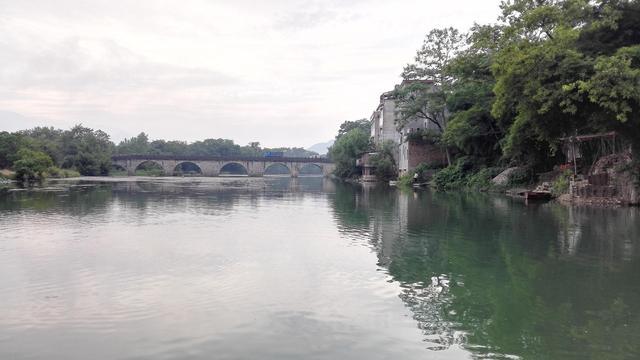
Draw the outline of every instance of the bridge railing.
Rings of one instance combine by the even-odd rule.
[[[129,155],[116,155],[112,156],[112,161],[141,160],[164,160],[187,161],[246,161],[269,162],[290,162],[313,163],[333,163],[330,159],[318,157],[319,158],[301,157],[268,157],[246,156],[217,156],[195,155],[181,155],[135,154]]]

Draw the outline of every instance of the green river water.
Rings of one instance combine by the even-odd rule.
[[[401,191],[384,187],[360,187],[318,178],[100,178],[46,183],[44,187],[27,190],[0,188],[0,359],[520,359],[640,359],[640,211],[636,208],[608,209],[525,203],[502,196]]]

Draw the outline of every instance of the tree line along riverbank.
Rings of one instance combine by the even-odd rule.
[[[106,132],[77,125],[65,131],[51,127],[40,127],[14,132],[0,132],[0,179],[14,179],[25,182],[31,182],[53,177],[100,176],[119,174],[118,170],[113,168],[111,159],[112,155],[141,154],[145,155],[200,156],[261,156],[264,152],[279,153],[291,157],[305,157],[318,156],[317,153],[300,148],[263,148],[258,141],[244,146],[239,145],[228,139],[207,139],[190,143],[183,141],[158,139],[151,141],[146,133],[141,133],[134,137],[125,139],[115,144]],[[158,172],[153,164],[144,164],[138,171],[140,175],[159,175],[162,171]]]
[[[398,150],[390,144],[372,142],[374,118],[345,122],[341,127],[329,155],[336,161],[338,177],[353,178],[363,174],[360,159],[366,153],[380,180],[398,179],[399,183],[428,182],[439,190],[493,190],[511,187],[541,185],[558,196],[572,193],[623,197],[626,203],[639,203],[638,189],[640,149],[640,2],[619,0],[607,1],[537,1],[516,0],[502,3],[495,24],[475,24],[466,34],[452,28],[434,29],[428,33],[413,62],[404,66],[402,73],[403,83],[384,95],[395,99],[395,125],[403,140],[427,144],[441,149],[447,156],[443,164],[421,164],[398,175]],[[417,120],[423,121],[425,129],[405,129]],[[499,183],[493,180],[508,168],[508,176]]]

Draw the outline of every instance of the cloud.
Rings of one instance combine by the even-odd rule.
[[[313,27],[327,23],[338,18],[338,12],[324,9],[317,9],[312,11],[305,10],[293,11],[281,16],[275,23],[275,28],[279,30],[296,30]]]
[[[73,37],[51,45],[41,50],[17,48],[7,44],[0,45],[0,52],[6,55],[0,58],[0,66],[5,70],[0,73],[0,80],[5,86],[20,89],[30,88],[53,89],[64,91],[85,91],[92,88],[104,91],[133,88],[153,87],[162,88],[183,89],[193,87],[203,87],[228,85],[238,81],[230,76],[204,69],[174,66],[151,61],[117,44],[112,40]]]
[[[36,0],[22,1],[0,0],[0,110],[21,114],[26,118],[45,119],[53,126],[67,127],[79,122],[112,133],[115,140],[144,131],[154,136],[192,141],[206,137],[232,138],[241,143],[257,140],[268,146],[303,146],[332,139],[342,120],[366,117],[376,105],[379,94],[394,87],[404,64],[410,61],[429,28],[444,26],[467,28],[475,21],[486,22],[497,18],[499,1],[452,0],[446,3],[435,0],[401,0],[393,2],[378,0],[235,0],[231,2],[219,0],[93,0]]]

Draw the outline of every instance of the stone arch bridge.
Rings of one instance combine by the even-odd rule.
[[[324,176],[328,176],[334,171],[335,166],[330,160],[323,158],[265,157],[221,156],[182,156],[160,155],[117,155],[112,157],[113,166],[124,169],[128,175],[134,175],[136,170],[141,164],[149,162],[158,164],[163,170],[165,175],[173,175],[178,167],[185,163],[195,165],[203,176],[220,176],[222,171],[230,166],[244,170],[245,175],[255,177],[264,176],[268,169],[272,167],[286,168],[291,177],[297,177],[305,173],[305,169],[312,169],[314,173]]]

